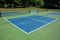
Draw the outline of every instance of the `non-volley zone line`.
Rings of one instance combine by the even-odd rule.
[[[25,17],[31,19],[31,20],[40,21],[38,22],[49,23],[41,20],[40,20],[28,17]]]
[[[13,19],[8,19],[8,21],[10,21],[10,23],[11,23],[17,26],[15,26],[22,30],[24,33],[29,34],[51,23],[54,22],[55,19],[54,18],[51,18],[51,19],[54,19],[54,20],[50,20],[50,22],[47,23],[44,23],[44,21],[40,21],[38,19],[33,19],[33,18],[32,19],[27,16],[26,17],[14,18]],[[32,17],[33,15],[29,17]],[[42,16],[42,17],[45,18]],[[36,16],[37,17],[37,16]],[[48,20],[49,20],[49,19]]]
[[[52,21],[53,20],[55,20],[55,18],[53,18],[42,16],[34,15],[33,16],[29,16],[25,17],[33,20],[34,20],[45,23],[48,23]]]

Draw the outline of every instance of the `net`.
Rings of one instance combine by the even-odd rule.
[[[27,13],[30,13],[27,11],[18,11],[20,12],[16,11],[9,11],[5,12],[1,12],[1,14],[0,12],[1,16],[8,16],[15,15],[19,15]]]
[[[33,13],[43,12],[40,10],[25,10],[23,11],[10,11],[4,12],[0,12],[0,16],[6,16],[17,15],[25,14],[29,14],[35,12]]]

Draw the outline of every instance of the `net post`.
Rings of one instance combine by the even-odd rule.
[[[31,10],[29,10],[29,13],[31,13]]]
[[[37,12],[38,14],[38,10],[37,8]]]
[[[0,13],[0,18],[1,16],[1,11]]]

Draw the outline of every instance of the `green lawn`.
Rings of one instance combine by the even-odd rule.
[[[14,26],[12,25],[8,22],[2,17],[0,19],[0,40],[60,40],[60,16],[51,14],[48,14],[45,10],[44,12],[36,13],[30,13],[32,14],[27,13],[19,15],[16,15],[12,16],[14,15],[10,16],[5,16],[6,19],[10,18],[14,18],[19,17],[32,15],[36,14],[37,15],[46,16],[54,18],[56,18],[58,19],[54,22],[36,31],[31,33],[32,34],[28,34],[28,35],[23,32]],[[14,9],[14,11],[20,11],[21,9],[17,10],[19,9]],[[60,11],[60,10],[56,10],[59,11]],[[27,8],[26,10],[28,10]],[[5,10],[5,9],[4,8],[4,10]],[[23,10],[24,9],[22,9],[22,10]],[[11,10],[10,9],[10,11],[11,11]]]

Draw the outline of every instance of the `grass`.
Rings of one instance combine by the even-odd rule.
[[[44,10],[55,11],[60,11],[60,9],[52,9],[40,8],[0,8],[0,11],[15,11],[26,10],[33,9]]]
[[[41,12],[37,14],[35,13],[28,14],[29,13],[21,14],[21,15],[14,15],[14,16],[5,16],[6,19],[8,19],[8,18],[22,17],[23,16],[33,15],[36,14],[36,15],[47,16],[49,17],[57,18],[57,20],[54,22],[28,35],[22,32],[21,30],[18,29],[14,26],[9,23],[10,23],[3,19],[3,17],[0,18],[0,40],[60,40],[60,16],[49,14],[46,11],[45,12]],[[21,8],[21,9],[18,9],[16,8],[16,9],[2,9],[1,11],[7,11],[8,10],[8,11],[12,11],[13,10],[13,11],[28,10],[29,8],[26,8],[27,9]],[[42,10],[45,10],[45,9],[42,9]],[[57,11],[60,11],[59,9]],[[39,10],[41,10],[40,8]],[[51,9],[48,9],[51,10]],[[54,10],[53,10],[54,11]],[[56,11],[56,10],[55,10]]]

